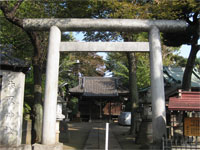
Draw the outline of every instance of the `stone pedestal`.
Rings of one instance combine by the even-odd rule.
[[[23,144],[19,146],[0,146],[0,150],[32,150],[32,146],[30,145],[25,145]]]
[[[34,150],[63,150],[63,144],[61,143],[55,143],[57,144],[49,145],[35,144],[32,146]]]
[[[15,146],[17,147],[21,145],[22,131],[22,122],[24,94],[24,86],[25,76],[23,73],[19,72],[14,72],[10,71],[0,70],[0,75],[2,78],[2,82],[0,102],[0,145],[5,146],[11,146],[9,147]]]

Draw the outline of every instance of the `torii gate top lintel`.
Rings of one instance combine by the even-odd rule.
[[[162,32],[181,32],[185,31],[188,26],[186,22],[187,21],[177,20],[157,20],[127,19],[87,19],[69,18],[65,19],[59,18],[51,18],[47,19],[45,18],[42,18],[38,19],[23,19],[23,24],[24,28],[31,30],[48,30],[53,26],[57,26],[60,30],[65,31],[124,31],[143,32],[147,32],[150,30],[151,26],[155,26]]]

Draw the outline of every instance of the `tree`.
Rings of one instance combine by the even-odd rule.
[[[61,56],[59,76],[59,83],[69,82],[69,87],[71,87],[71,88],[77,85],[79,76],[103,76],[105,71],[103,58],[95,53],[79,52],[75,52],[77,53],[71,53],[65,54]],[[67,80],[67,78],[70,78],[70,80]]]
[[[171,1],[164,0],[164,1],[155,1],[153,7],[149,7],[150,10],[153,18],[160,19],[175,19],[173,20],[181,19],[185,20],[189,25],[189,26],[186,32],[170,34],[168,33],[163,34],[165,44],[171,46],[179,46],[183,44],[187,44],[191,45],[191,49],[185,68],[182,85],[182,89],[187,91],[192,89],[191,88],[191,77],[193,68],[195,64],[195,60],[197,53],[200,49],[200,45],[198,45],[198,41],[200,32],[199,30],[200,20],[200,14],[199,16],[200,10],[200,2],[197,0]]]
[[[185,67],[187,60],[187,59],[181,56],[175,55],[173,55],[172,59],[171,57],[172,61],[173,63],[174,61],[173,65],[179,67]]]

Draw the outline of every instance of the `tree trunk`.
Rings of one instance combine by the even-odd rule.
[[[131,134],[135,135],[136,133],[136,110],[138,106],[138,94],[137,85],[136,68],[136,61],[135,54],[133,53],[127,53],[128,62],[129,66],[129,86],[130,92],[131,108],[131,123],[130,134]]]
[[[191,47],[191,51],[188,59],[187,62],[183,77],[182,88],[184,91],[191,91],[191,82],[193,67],[194,69],[196,55],[198,51],[197,47],[196,47],[192,45]]]
[[[33,68],[34,82],[34,104],[33,108],[34,114],[34,125],[33,127],[35,132],[35,136],[33,140],[33,143],[41,143],[42,141],[42,130],[43,114],[43,110],[42,91],[42,76],[44,60],[42,56],[44,55],[44,50],[41,46],[41,42],[39,38],[39,34],[36,32],[28,32],[28,34],[33,44],[34,48]]]
[[[35,136],[32,136],[33,138],[32,142],[35,143],[41,143],[42,133],[42,128],[43,114],[42,97],[42,72],[39,66],[40,65],[35,65],[33,66],[34,78],[34,102],[33,111],[34,115],[34,119],[33,123],[34,121],[33,129],[34,127]]]
[[[32,60],[33,64],[33,69],[34,87],[34,102],[33,111],[34,117],[32,118],[33,122],[32,142],[33,143],[41,143],[42,137],[42,128],[43,114],[43,110],[42,91],[42,79],[44,59],[43,57],[44,53],[44,49],[41,46],[42,44],[40,40],[39,35],[37,32],[27,31],[26,32],[30,39],[33,45],[34,49],[34,56]]]
[[[182,83],[182,90],[187,91],[191,91],[191,81],[192,73],[195,63],[196,56],[198,51],[199,51],[198,38],[199,40],[199,23],[197,23],[194,31],[193,34],[193,38],[191,39],[192,43],[191,46],[191,50],[189,56],[187,60],[187,62],[184,73]]]

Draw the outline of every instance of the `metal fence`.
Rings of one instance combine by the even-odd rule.
[[[183,137],[179,138],[173,137],[172,139],[168,139],[163,137],[162,142],[162,150],[200,150],[200,143],[198,138],[200,137]]]

